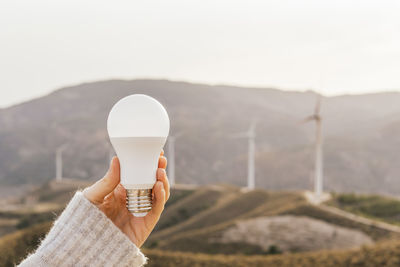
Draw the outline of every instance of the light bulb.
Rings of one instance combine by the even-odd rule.
[[[164,107],[155,99],[146,95],[140,94],[135,94],[123,98],[116,103],[112,108],[108,116],[107,127],[110,140],[115,150],[120,162],[120,169],[121,183],[127,191],[127,200],[126,204],[128,209],[134,216],[139,217],[145,216],[152,209],[152,188],[156,181],[156,173],[158,166],[159,155],[166,141],[169,132],[170,124],[168,115]]]

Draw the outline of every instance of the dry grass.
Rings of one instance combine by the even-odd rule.
[[[324,221],[333,224],[344,227],[353,229],[357,229],[365,233],[375,240],[382,240],[400,237],[399,235],[389,231],[380,228],[375,226],[371,226],[360,223],[347,218],[336,215],[320,209],[316,206],[306,204],[300,205],[292,209],[286,211],[281,214],[297,215],[306,216]]]
[[[0,262],[1,266],[14,266],[20,262],[28,253],[32,252],[36,248],[40,241],[46,234],[51,226],[51,222],[45,222],[47,223],[38,224],[29,228],[17,231],[11,234],[4,236],[0,239]]]
[[[377,195],[355,194],[335,194],[332,200],[328,204],[332,205],[349,212],[369,218],[397,225],[400,225],[399,218],[400,220],[400,200],[394,198],[383,196]]]
[[[293,267],[291,266],[301,267],[305,266],[310,267],[318,267],[322,266],[327,267],[346,267],[351,266],[374,267],[378,266],[387,267],[396,267],[400,266],[400,241],[393,241],[374,246],[344,251],[327,251],[307,253],[291,254],[265,256],[225,255],[213,255],[175,252],[152,250],[145,251],[146,255],[150,258],[149,267],[156,266],[161,266],[166,267],[171,266],[180,266],[201,267],[205,266],[226,267],[236,266],[241,267],[249,266],[262,267],[266,266],[273,267]]]
[[[359,230],[376,240],[384,240],[395,237],[392,233],[372,226],[367,226],[322,210],[315,206],[308,205],[300,193],[292,192],[286,192],[273,193],[259,190],[242,194],[237,188],[227,188],[223,191],[204,188],[194,191],[174,191],[157,230],[145,244],[153,249],[146,250],[146,254],[151,260],[149,266],[399,266],[400,241],[392,241],[365,248],[342,251],[324,251],[320,252],[276,255],[268,255],[279,251],[267,251],[259,246],[241,242],[222,243],[211,241],[220,238],[224,231],[242,220],[265,216],[285,215],[285,214],[306,216],[344,227]],[[0,239],[0,266],[13,266],[34,249],[50,227],[50,222],[41,223],[54,219],[54,215],[50,213],[24,213],[12,212],[1,214],[5,224],[12,221],[25,222],[24,229],[15,232]],[[39,205],[52,201],[62,205],[71,197],[74,188],[64,186],[53,189],[50,187],[36,191]],[[191,254],[194,252],[222,255]],[[54,189],[58,194],[47,191]]]
[[[241,241],[228,243],[212,242],[219,240],[225,231],[233,226],[240,221],[258,217],[290,214],[298,216],[308,216],[334,225],[356,230],[363,232],[375,240],[387,239],[394,237],[391,232],[372,226],[367,226],[325,211],[320,209],[316,206],[308,205],[300,193],[292,192],[287,192],[271,193],[264,191],[255,191],[244,194],[234,190],[224,194],[222,199],[211,208],[197,214],[188,220],[177,224],[160,232],[155,234],[151,248],[163,249],[171,251],[196,252],[213,254],[217,253],[230,254],[242,253],[245,254],[269,254],[269,249],[263,249],[258,246]]]
[[[197,214],[211,207],[221,196],[221,192],[215,191],[213,190],[202,189],[195,191],[178,191],[176,190],[171,192],[171,196],[167,203],[166,207],[166,211],[161,218],[157,226],[156,231],[172,227],[182,222],[187,220]]]
[[[153,250],[148,249],[143,252],[150,258],[149,266],[188,266],[192,267],[203,266],[213,266],[217,267],[221,266],[280,266],[284,267],[295,266],[324,266],[328,267],[363,266],[367,267],[378,266],[394,267],[400,265],[400,241],[391,241],[378,244],[378,245],[343,251],[327,251],[307,253],[289,254],[265,256],[225,255],[213,255]],[[18,263],[23,257],[37,246],[38,242],[47,232],[51,223],[44,223],[14,233],[3,237],[0,241],[0,260],[1,266],[13,266]]]

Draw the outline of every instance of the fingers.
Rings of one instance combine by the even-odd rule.
[[[120,184],[119,184],[114,191],[114,194],[117,200],[121,206],[125,207],[126,203],[126,189]]]
[[[153,204],[151,211],[146,215],[147,219],[149,219],[153,227],[157,222],[158,221],[161,214],[164,209],[166,193],[162,182],[161,181],[157,181],[154,186],[153,189],[154,193]]]
[[[158,167],[161,168],[165,169],[167,165],[167,161],[166,157],[162,156],[160,156],[158,164]]]
[[[159,162],[158,165],[159,169],[157,171],[157,180],[162,182],[166,193],[166,197],[165,201],[167,201],[169,199],[170,193],[170,187],[169,182],[167,178],[166,172],[165,170],[167,166],[167,158],[163,156],[164,152],[163,149],[160,154]]]
[[[158,181],[162,182],[165,193],[165,202],[169,199],[170,193],[170,188],[169,181],[168,181],[165,169],[159,168],[157,171],[157,181]]]
[[[153,188],[153,193],[154,191],[152,210],[147,214],[145,218],[147,222],[151,223],[150,229],[153,229],[159,218],[170,195],[170,186],[167,177],[165,169],[167,165],[167,159],[163,156],[165,151],[161,150],[159,161],[157,172],[156,174],[157,180]]]
[[[111,161],[109,169],[105,176],[101,179],[91,186],[85,189],[83,193],[88,200],[95,204],[99,204],[103,202],[105,196],[112,192],[120,182],[120,168],[119,161],[117,157],[113,157]]]

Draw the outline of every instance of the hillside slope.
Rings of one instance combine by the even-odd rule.
[[[290,267],[294,266],[303,267],[346,267],[353,266],[374,267],[378,266],[391,267],[396,267],[400,265],[400,241],[392,241],[373,246],[364,247],[360,249],[356,249],[345,251],[328,251],[308,253],[289,254],[281,255],[262,256],[226,255],[214,255],[172,252],[170,251],[146,250],[145,253],[150,259],[148,266],[161,266],[165,267],[180,266],[203,267],[207,266],[224,267],[234,266],[241,267],[253,266],[260,267],[268,266],[271,267]]]
[[[399,234],[375,225],[367,225],[336,214],[331,213],[317,206],[308,204],[301,193],[291,192],[272,193],[260,190],[248,192],[226,188],[223,194],[216,199],[214,204],[203,210],[199,210],[182,220],[177,220],[169,227],[159,229],[152,233],[146,245],[147,247],[171,251],[196,252],[211,254],[219,253],[228,254],[242,253],[247,254],[269,254],[273,250],[284,252],[297,252],[330,248],[358,247],[362,244],[371,244],[372,240],[379,241],[400,237]],[[181,201],[168,207],[165,214],[160,221],[160,225],[164,225],[177,210],[191,210],[190,207],[205,196],[214,196],[216,191],[203,189],[193,193]],[[262,226],[263,230],[255,230],[258,226],[250,223],[255,220],[276,220],[276,222]],[[274,244],[264,245],[274,239]],[[268,227],[274,234],[268,234]],[[296,227],[291,231],[292,224]],[[256,231],[252,237],[250,233]],[[285,221],[290,223],[285,226]],[[287,236],[290,231],[291,235]]]
[[[219,186],[200,187],[195,190],[173,190],[168,204],[157,227],[145,244],[145,253],[150,259],[150,266],[323,266],[396,266],[399,262],[400,236],[384,229],[360,223],[328,212],[307,203],[301,192],[271,192],[260,190],[245,192],[234,187],[217,185]],[[57,209],[63,206],[75,189],[83,185],[78,183],[74,185],[70,180],[62,183],[52,182],[32,193],[37,199],[36,203],[19,204],[21,208],[6,212],[0,212],[0,220],[6,218],[14,218],[18,226],[13,233],[0,237],[0,266],[13,266],[37,246],[39,241],[47,232],[55,215],[51,212],[38,217],[32,212],[39,207],[44,207],[46,203],[58,203]],[[269,221],[257,230],[257,223]],[[250,234],[240,235],[240,231]],[[44,214],[38,211],[37,215]],[[29,205],[30,209],[25,208]]]

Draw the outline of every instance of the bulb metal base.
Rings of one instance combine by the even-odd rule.
[[[126,206],[130,213],[131,213],[135,216],[140,217],[145,216],[152,208],[152,189],[126,189]]]

